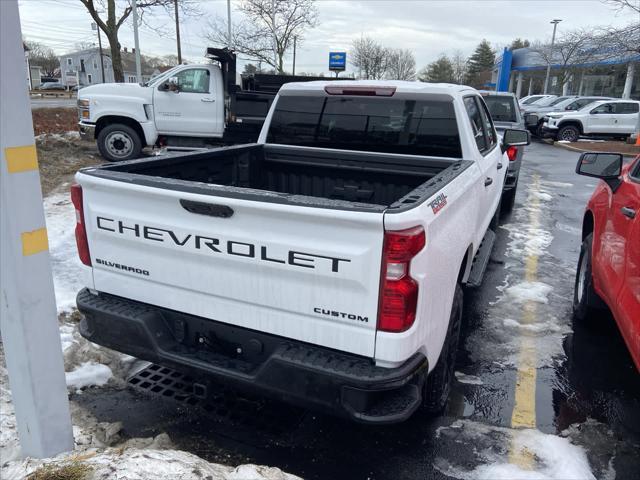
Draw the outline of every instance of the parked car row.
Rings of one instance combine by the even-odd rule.
[[[640,109],[640,102],[632,100],[625,100],[608,97],[592,96],[577,96],[533,95],[522,98],[519,102],[519,107],[524,118],[524,125],[529,131],[540,138],[551,137],[556,140],[575,142],[581,137],[603,137],[626,138],[635,133],[638,127],[638,117]]]

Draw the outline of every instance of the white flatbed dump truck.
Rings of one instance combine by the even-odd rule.
[[[78,218],[76,231],[80,258],[86,269],[86,286],[76,299],[82,313],[81,334],[91,341],[149,361],[191,372],[204,383],[209,378],[368,423],[402,422],[421,407],[438,413],[445,405],[450,387],[460,328],[464,287],[480,284],[494,240],[508,160],[505,149],[529,143],[528,131],[507,129],[499,139],[481,96],[474,89],[464,86],[393,81],[336,81],[286,84],[281,88],[268,114],[257,143],[213,149],[209,151],[129,161],[80,170],[71,191]]]

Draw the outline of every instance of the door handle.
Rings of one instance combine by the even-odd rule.
[[[636,211],[632,208],[628,207],[622,207],[621,210],[622,214],[627,217],[631,219],[634,219],[636,215]]]
[[[489,186],[490,185],[493,183],[493,179],[489,177],[487,177],[484,182],[485,187]]]
[[[501,170],[503,168],[503,164],[500,162],[498,162],[497,166],[497,170]]]
[[[215,102],[215,99],[207,97],[203,98],[201,98],[201,101],[204,102]]]

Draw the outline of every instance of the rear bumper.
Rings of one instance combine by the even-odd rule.
[[[312,407],[362,422],[384,424],[404,421],[415,412],[422,402],[422,389],[428,370],[427,359],[418,352],[399,367],[389,369],[375,366],[370,359],[311,345],[141,303],[102,293],[95,295],[84,289],[77,295],[77,304],[84,317],[79,327],[82,336],[93,342],[145,360],[192,373],[204,383],[209,378],[222,381],[239,388],[265,394],[292,403]]]

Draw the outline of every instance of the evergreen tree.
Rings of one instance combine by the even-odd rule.
[[[437,60],[431,63],[419,73],[419,80],[424,82],[437,83],[455,83],[454,67],[451,61],[446,55],[442,54]]]
[[[491,47],[490,43],[484,38],[469,58],[468,62],[467,83],[472,86],[480,86],[481,81],[481,77],[485,76],[486,72],[491,71],[495,63],[495,53]]]
[[[519,38],[516,38],[512,43],[509,50],[513,50],[517,49],[530,47],[530,43],[528,39],[523,40]]]

